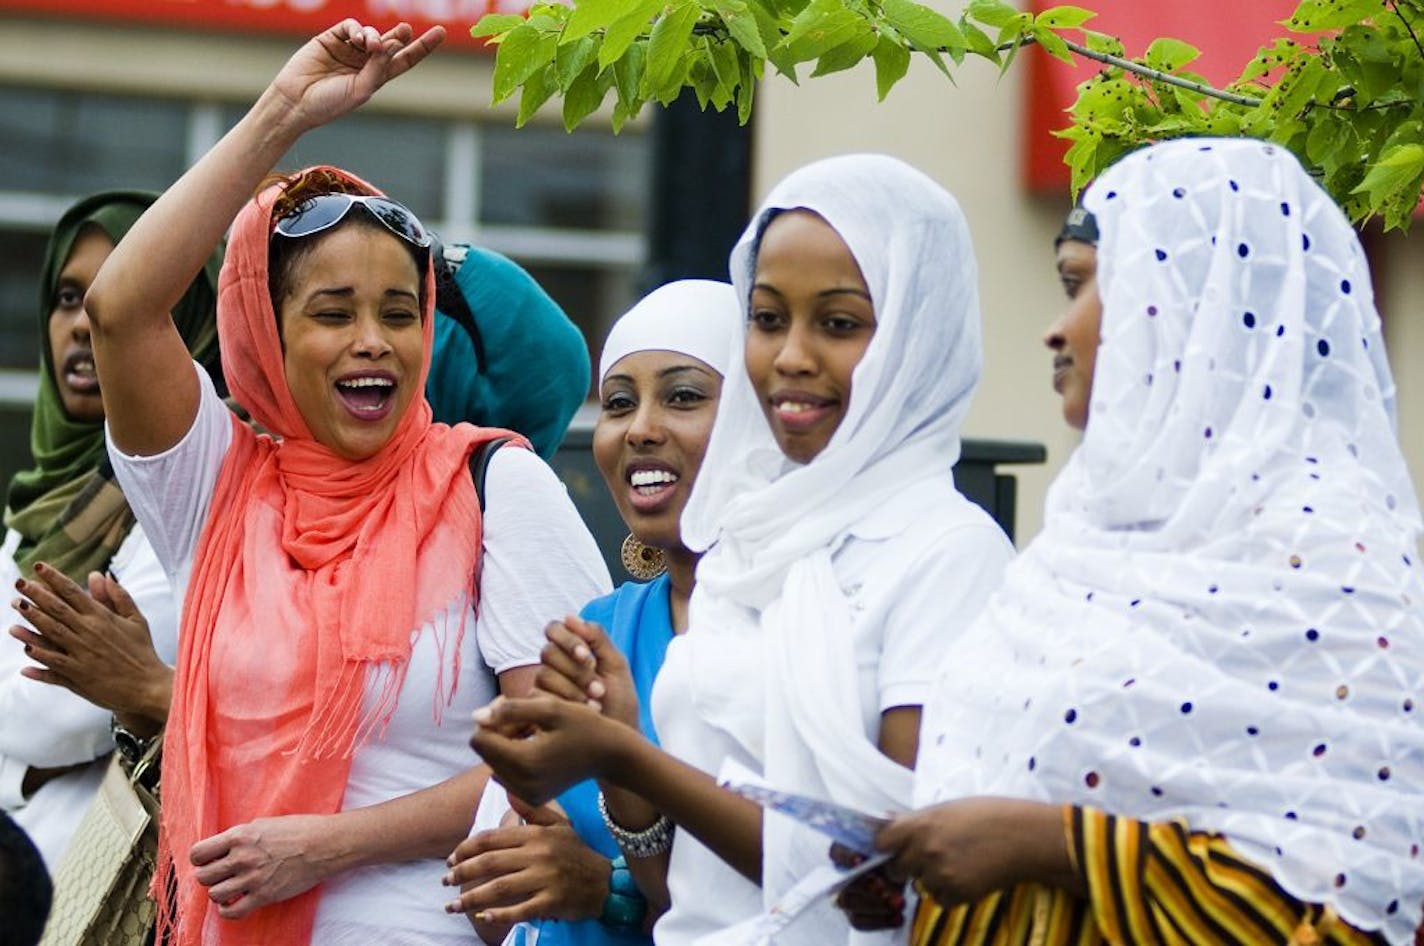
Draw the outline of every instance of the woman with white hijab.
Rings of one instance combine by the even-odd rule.
[[[601,626],[627,666],[638,700],[615,718],[655,740],[649,697],[670,640],[686,630],[697,555],[681,542],[680,520],[709,442],[721,388],[740,331],[740,311],[733,288],[725,282],[691,279],[665,284],[644,297],[616,322],[603,345],[598,374],[599,413],[593,434],[593,457],[630,534],[624,545],[624,565],[636,579],[585,605],[579,619]],[[509,802],[502,792],[486,792],[472,836],[453,853],[447,884],[463,888],[452,908],[468,914],[484,941],[526,946],[647,946],[646,921],[666,908],[665,864],[624,857],[600,816],[598,784],[586,780],[562,792],[556,800],[563,816],[549,809],[521,810],[527,822],[510,825]],[[533,921],[506,940],[511,923]],[[557,684],[546,671],[538,679],[547,688]],[[572,633],[555,623],[546,632],[551,635]],[[579,691],[569,686],[566,695],[580,700]]]
[[[498,702],[480,714],[474,745],[513,791],[542,798],[575,768],[647,799],[649,809],[625,828],[640,828],[659,813],[678,825],[668,876],[672,907],[654,930],[657,943],[687,944],[778,902],[790,887],[826,860],[825,838],[772,814],[765,819],[711,781],[727,758],[753,768],[774,785],[880,814],[909,806],[920,716],[938,659],[996,587],[1012,548],[994,522],[955,489],[951,472],[981,359],[976,269],[964,217],[951,197],[921,173],[892,158],[866,155],[828,159],[797,171],[772,190],[731,255],[731,276],[749,317],[738,370],[729,370],[706,459],[682,522],[688,547],[709,549],[698,567],[688,632],[671,643],[651,701],[664,754],[615,733],[585,706],[539,699]],[[781,933],[781,943],[825,944],[849,939],[848,925],[826,901]],[[591,696],[622,688],[602,664],[602,643],[591,636],[583,683]],[[539,727],[532,739],[511,738],[529,724]],[[729,864],[763,888],[760,896]]]
[[[925,720],[916,801],[933,807],[893,821],[877,842],[943,906],[922,899],[913,943],[1412,943],[1424,894],[1424,726],[1424,586],[1418,561],[1419,510],[1394,431],[1394,396],[1364,254],[1347,219],[1288,152],[1258,141],[1194,139],[1159,145],[1125,158],[1090,188],[1084,204],[1097,218],[1101,332],[1083,442],[1048,493],[1045,530],[1010,568],[1004,585],[971,632],[958,637]],[[991,941],[984,928],[1014,931]]]

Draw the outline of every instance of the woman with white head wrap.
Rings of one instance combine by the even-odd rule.
[[[764,201],[732,255],[732,280],[749,314],[740,370],[729,370],[709,450],[683,520],[683,537],[691,548],[710,548],[699,565],[688,632],[672,642],[653,694],[653,716],[664,748],[685,763],[674,777],[666,760],[614,747],[618,765],[589,761],[604,779],[641,794],[679,824],[668,877],[672,908],[656,927],[656,942],[682,944],[746,918],[826,860],[824,838],[769,814],[764,828],[713,788],[710,777],[729,757],[760,771],[775,785],[876,812],[909,806],[919,718],[938,658],[996,586],[1012,548],[992,520],[955,490],[951,471],[959,451],[959,430],[981,367],[976,271],[965,221],[953,199],[921,173],[889,157],[853,156],[820,161],[790,175]],[[560,741],[576,712],[524,711],[505,700],[488,715],[474,742],[507,783],[536,793],[549,772],[596,739]],[[778,941],[817,944],[848,940],[848,924],[826,902],[785,930]],[[529,721],[544,730],[531,740],[511,740],[496,732]],[[728,865],[763,884],[762,897]],[[723,818],[704,817],[720,804]]]
[[[1363,252],[1343,214],[1286,151],[1260,142],[1195,139],[1160,145],[1127,157],[1093,185],[1084,201],[1099,223],[1098,280],[1104,308],[1084,440],[1048,494],[1045,531],[1020,557],[973,631],[959,638],[926,719],[917,801],[945,803],[895,822],[879,840],[948,910],[922,902],[915,943],[980,943],[967,919],[1016,930],[1022,943],[1411,942],[1424,898],[1423,806],[1424,713],[1424,589],[1417,557],[1420,515],[1394,432],[1394,392]],[[970,864],[960,859],[989,842],[995,857]]]
[[[706,280],[683,280],[663,285],[642,299],[615,323],[603,346],[598,375],[600,411],[593,438],[594,459],[631,533],[624,552],[636,580],[586,605],[575,622],[601,625],[627,665],[638,698],[623,721],[656,741],[648,709],[650,692],[673,634],[684,631],[697,556],[683,545],[678,524],[711,434],[721,386],[739,334],[740,310],[730,284]],[[643,930],[647,902],[631,885],[633,879],[652,890],[653,901],[665,901],[665,880],[657,868],[624,859],[599,814],[597,784],[587,780],[563,792],[557,800],[568,821],[549,812],[529,813],[530,822],[477,833],[457,850],[448,882],[466,887],[452,907],[467,913],[486,942],[499,942],[512,921],[532,921],[509,940],[515,946],[537,940],[542,946],[635,946],[651,942]],[[498,822],[497,800],[481,807],[480,829]],[[549,634],[568,633],[555,624]]]

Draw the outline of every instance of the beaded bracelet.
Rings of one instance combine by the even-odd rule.
[[[620,854],[612,860],[609,885],[610,891],[604,902],[599,922],[607,928],[622,932],[640,932],[647,913],[647,902],[636,885],[624,856]]]
[[[658,819],[648,828],[640,831],[630,831],[616,823],[610,815],[604,795],[600,792],[598,798],[598,808],[604,824],[615,841],[628,856],[641,859],[653,857],[667,852],[671,848],[675,826],[666,815],[659,815]]]

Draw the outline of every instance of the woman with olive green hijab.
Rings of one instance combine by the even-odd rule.
[[[103,414],[83,300],[84,292],[110,251],[157,196],[139,192],[108,192],[85,198],[62,215],[49,242],[41,274],[39,314],[42,344],[39,388],[30,430],[34,467],[13,477],[3,518],[7,530],[0,551],[0,584],[12,587],[21,578],[34,590],[35,564],[42,562],[83,586],[91,572],[109,573],[126,589],[149,626],[158,658],[170,663],[175,655],[178,608],[156,555],[115,482],[106,457]],[[102,774],[100,759],[113,749],[109,712],[67,690],[22,675],[28,648],[10,635],[0,636],[0,806],[30,833],[51,868],[57,863]],[[216,282],[222,254],[215,253],[172,314],[192,356],[217,377],[218,351],[215,321]],[[24,612],[10,610],[9,619],[29,627],[36,609],[28,604]]]

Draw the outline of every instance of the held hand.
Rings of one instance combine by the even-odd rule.
[[[416,39],[409,24],[402,23],[384,34],[353,19],[346,19],[307,42],[286,64],[274,79],[270,88],[287,102],[292,114],[304,128],[313,128],[331,121],[359,107],[387,82],[403,74],[420,62],[444,41],[444,27],[434,27]]]
[[[225,919],[239,919],[262,907],[298,896],[333,874],[339,869],[333,856],[326,853],[331,816],[313,815],[289,815],[262,819],[236,826],[195,844],[190,851],[190,860],[198,868],[194,875],[208,890],[208,897],[218,905],[218,914]]]
[[[991,892],[1029,881],[1039,881],[1074,890],[1077,882],[1068,854],[1060,806],[1011,799],[979,797],[958,800],[896,817],[876,837],[877,848],[895,854],[889,866],[891,876],[916,878],[927,892],[942,906],[975,901]]]
[[[482,832],[462,842],[450,858],[451,870],[442,881],[448,886],[460,886],[460,896],[446,905],[447,913],[463,912],[478,926],[503,928],[519,922],[538,919],[581,920],[599,916],[609,890],[610,862],[583,842],[556,806],[548,805],[533,809],[517,804],[526,822]]]
[[[499,782],[513,794],[539,805],[579,781],[598,776],[612,766],[622,738],[642,738],[585,704],[566,701],[542,693],[521,699],[499,698],[474,713],[475,729],[469,744],[493,770]]]
[[[626,659],[599,625],[570,615],[561,622],[552,622],[545,628],[547,642],[541,654],[541,665],[536,680],[536,688],[550,695],[575,702],[586,702],[607,716],[638,730],[639,704],[637,694]]]
[[[44,668],[26,667],[20,672],[30,679],[61,686],[125,719],[139,718],[150,721],[155,732],[165,721],[174,672],[156,654],[146,620],[117,580],[91,572],[87,592],[61,572],[39,562],[35,580],[22,580],[16,584],[23,598],[16,605],[36,630],[12,626],[10,635],[25,644],[27,654]]]
[[[905,898],[903,892],[904,882],[892,880],[883,865],[853,881],[842,890],[835,901],[838,908],[845,912],[852,927],[857,930],[870,931],[897,928],[904,923]],[[850,869],[864,862],[865,856],[836,842],[830,849],[831,860],[841,869]]]

